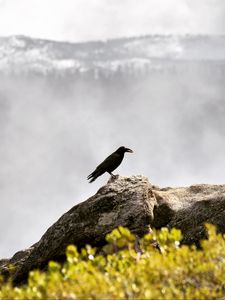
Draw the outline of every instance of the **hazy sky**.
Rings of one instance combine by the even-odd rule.
[[[225,34],[225,1],[222,0],[125,0],[49,0],[0,0],[0,35],[5,35],[20,34],[43,38],[78,41],[102,39],[125,36],[132,36],[141,34],[156,33],[198,33]]]

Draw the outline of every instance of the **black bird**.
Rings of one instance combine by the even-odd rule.
[[[97,179],[100,176],[106,172],[108,172],[111,176],[115,176],[112,173],[121,163],[124,157],[124,153],[127,152],[133,153],[131,152],[134,152],[130,149],[123,146],[121,146],[114,152],[110,155],[99,165],[96,168],[87,178],[89,181],[90,179],[90,183]]]

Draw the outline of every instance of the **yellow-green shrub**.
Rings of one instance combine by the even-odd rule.
[[[96,253],[96,249],[88,246],[80,252],[72,245],[68,247],[66,252],[67,260],[63,266],[50,260],[46,273],[36,270],[30,272],[27,285],[19,287],[12,287],[10,281],[5,284],[1,283],[0,294],[0,299],[101,299],[217,299],[225,297],[225,243],[224,236],[216,233],[215,228],[211,225],[207,225],[209,239],[202,242],[202,250],[198,250],[194,247],[180,246],[179,241],[181,237],[180,231],[173,229],[169,231],[165,228],[147,235],[139,242],[142,253],[135,252],[135,238],[127,229],[120,227],[106,237],[108,244],[101,255]],[[161,251],[152,246],[153,241],[158,241]]]

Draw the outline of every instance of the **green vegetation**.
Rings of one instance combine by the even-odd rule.
[[[196,299],[224,299],[225,293],[225,240],[223,235],[217,234],[213,225],[207,225],[209,239],[201,242],[202,250],[198,250],[194,247],[180,246],[181,232],[172,228],[171,232],[164,228],[147,235],[139,242],[142,253],[135,252],[135,238],[127,229],[120,227],[106,237],[108,243],[101,254],[97,254],[95,249],[88,246],[80,252],[72,245],[68,247],[66,252],[67,260],[64,265],[51,261],[46,272],[36,270],[29,273],[28,285],[13,288],[10,282],[1,285],[0,292],[0,299],[97,299]],[[158,240],[161,251],[152,246]]]

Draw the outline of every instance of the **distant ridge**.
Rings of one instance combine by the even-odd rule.
[[[85,73],[91,71],[96,72],[100,71],[109,72],[114,72],[125,67],[131,67],[138,70],[145,68],[155,68],[155,61],[160,69],[160,62],[171,61],[225,61],[225,36],[195,35],[147,35],[136,37],[121,38],[109,40],[101,41],[80,42],[78,43],[54,41],[34,38],[18,35],[19,36],[0,37],[0,73],[26,73],[31,71],[44,74],[55,72]]]

